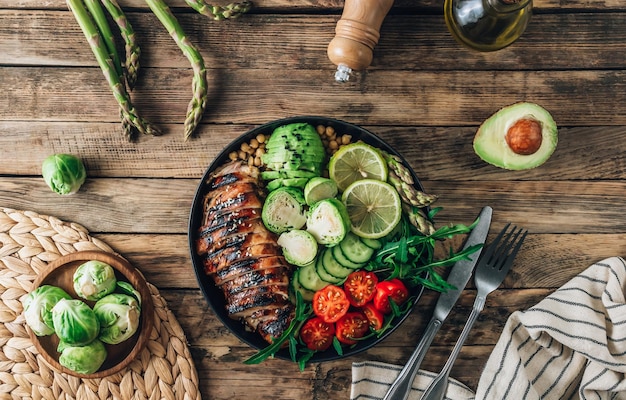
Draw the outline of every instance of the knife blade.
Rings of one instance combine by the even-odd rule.
[[[470,255],[469,260],[465,259],[457,261],[450,271],[447,282],[454,287],[440,295],[431,318],[420,341],[413,352],[407,363],[389,389],[383,400],[406,400],[420,365],[424,358],[426,351],[467,284],[471,276],[477,261],[482,251],[482,247]],[[473,245],[485,243],[490,226],[493,212],[491,207],[485,205],[478,216],[478,223],[472,230],[463,247],[463,251]]]

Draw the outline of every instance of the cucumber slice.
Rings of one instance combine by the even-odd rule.
[[[349,231],[350,227],[349,217],[345,206],[342,202],[335,198],[331,198],[322,200],[312,205],[307,213],[306,228],[316,239],[318,243],[330,246],[336,245],[341,242]]]
[[[296,229],[281,233],[277,241],[278,245],[281,246],[285,259],[291,264],[299,266],[304,266],[314,261],[317,255],[318,247],[317,241],[315,239],[310,233],[304,230]]]
[[[321,262],[323,267],[327,273],[334,277],[343,281],[350,273],[354,272],[354,270],[343,266],[333,257],[333,253],[331,249],[327,248],[320,256]]]
[[[344,255],[350,260],[355,263],[364,263],[368,262],[374,253],[374,249],[364,244],[360,237],[350,231],[344,238],[339,244]]]
[[[305,288],[300,284],[299,279],[300,269],[296,269],[293,274],[291,281],[291,288],[293,292],[300,292],[301,296],[302,296],[303,300],[310,302],[313,298],[315,292]]]
[[[322,251],[317,259],[316,264],[316,271],[320,278],[324,281],[335,285],[339,285],[343,282],[345,277],[338,277],[331,274],[326,270],[323,259],[330,249],[327,248]]]
[[[279,187],[269,193],[264,203],[261,216],[265,226],[271,231],[279,234],[290,230],[302,228],[306,222],[306,214],[304,208],[305,203],[303,194],[301,190],[293,187]]]
[[[345,268],[349,268],[353,270],[359,269],[365,266],[367,263],[356,263],[348,259],[343,252],[340,246],[335,246],[331,248],[334,259]]]
[[[315,264],[312,263],[299,269],[298,280],[301,286],[305,289],[315,292],[329,285],[329,283],[322,280],[317,273]]]
[[[367,246],[375,250],[377,250],[381,248],[383,244],[382,241],[378,240],[379,239],[364,238],[360,238],[363,243]]]

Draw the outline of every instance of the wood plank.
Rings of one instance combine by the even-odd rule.
[[[592,264],[608,257],[623,255],[626,241],[626,234],[621,233],[601,234],[537,234],[531,233],[525,242],[523,251],[518,257],[514,267],[503,284],[503,288],[516,289],[527,289],[531,288],[552,289],[560,286]],[[95,233],[94,236],[104,241],[142,271],[148,280],[160,288],[170,288],[185,289],[198,287],[191,260],[187,234],[153,234],[149,233],[131,234],[109,233]],[[449,243],[458,250],[462,241]],[[493,227],[491,238],[497,231],[497,227]],[[83,223],[82,218],[76,218],[76,223]]]
[[[493,230],[500,229],[507,221],[524,226],[534,233],[610,233],[626,231],[626,221],[622,218],[626,183],[621,181],[580,182],[576,181],[483,181],[478,189],[473,182],[425,181],[425,187],[442,197],[436,204],[444,209],[437,217],[439,224],[458,223],[470,224],[484,204],[490,204],[495,210]],[[93,232],[156,233],[187,233],[188,215],[198,182],[192,179],[88,179],[82,189],[76,195],[62,196],[52,192],[41,178],[16,178],[3,181],[3,190],[0,194],[0,203],[3,207],[32,210],[47,215],[55,215],[62,219],[75,221],[78,215],[83,225]]]
[[[344,4],[344,0],[325,0],[321,2],[317,0],[254,0],[254,10],[280,10],[294,12],[304,12],[322,9],[336,12],[342,9]],[[534,0],[535,9],[575,10],[586,9],[608,9],[623,10],[623,3],[619,0],[595,0],[591,1],[579,0],[564,2],[557,0]],[[0,0],[0,8],[32,9],[36,8],[45,9],[66,9],[65,0],[48,0],[44,2],[32,0]],[[435,0],[397,0],[394,4],[394,8],[399,10],[428,8],[434,10],[439,10],[442,2]],[[141,0],[119,0],[120,5],[125,8],[147,9],[145,2]],[[167,4],[173,8],[189,9],[184,0],[168,0]],[[213,4],[225,5],[233,2],[229,0],[218,0],[210,3]]]
[[[599,14],[582,13],[578,14],[541,14],[533,16],[533,22],[515,45],[497,52],[480,53],[468,50],[458,44],[450,35],[440,15],[392,15],[386,19],[370,70],[451,70],[533,69],[540,70],[621,68],[622,60],[614,54],[626,51],[626,32],[618,27],[626,25],[626,13]],[[333,37],[337,17],[320,15],[280,15],[266,14],[249,16],[230,23],[207,23],[201,15],[181,14],[179,19],[190,40],[197,45],[210,68],[299,69],[329,70],[328,80],[334,67],[326,56],[326,48]],[[97,66],[95,59],[71,12],[30,10],[18,11],[0,10],[0,54],[4,55],[0,63],[10,65],[46,65]],[[149,74],[148,67],[189,68],[188,61],[153,15],[131,12],[128,16],[135,30],[142,49],[141,64],[146,69],[142,73]],[[570,36],[567,47],[560,45],[564,36]],[[546,32],[545,26],[555,27]]]
[[[360,83],[348,87],[332,84],[326,73],[318,70],[292,70],[288,76],[279,70],[262,70],[247,69],[237,71],[209,70],[209,100],[203,121],[215,123],[261,123],[273,119],[299,115],[306,109],[308,114],[338,117],[363,124],[408,125],[477,125],[502,106],[523,100],[536,102],[549,110],[561,126],[592,125],[626,125],[626,113],[621,105],[626,101],[626,74],[623,70],[591,71],[570,71],[566,75],[556,71],[535,72],[525,71],[467,73],[462,71],[423,72],[419,71],[370,71]],[[0,85],[9,89],[0,94],[0,98],[7,106],[0,109],[0,120],[75,121],[117,122],[118,107],[98,68],[21,68],[3,68]],[[191,72],[175,69],[157,69],[146,75],[134,95],[136,106],[145,117],[156,123],[182,123],[191,94]],[[333,102],[320,101],[321,94],[333,97]],[[310,85],[311,80],[321,82],[315,90]]]
[[[169,133],[160,137],[140,137],[137,143],[129,143],[120,135],[120,123],[0,121],[0,148],[7,151],[6,156],[0,156],[0,175],[39,175],[42,160],[50,154],[68,151],[81,156],[91,178],[100,177],[199,178],[222,149],[238,136],[257,125],[223,124],[203,124],[199,129],[197,138],[187,142],[181,140],[182,125],[166,124],[163,129]],[[626,128],[622,126],[611,126],[560,128],[557,150],[545,164],[536,169],[512,172],[493,167],[481,161],[474,153],[472,142],[477,127],[370,126],[363,126],[379,136],[404,156],[422,180],[448,180],[452,181],[473,180],[559,180],[601,179],[610,180],[626,178],[626,172],[621,157],[626,151],[626,142],[622,140]],[[18,142],[30,151],[15,153],[11,149]],[[574,165],[572,159],[578,160]]]

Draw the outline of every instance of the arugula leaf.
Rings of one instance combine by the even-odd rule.
[[[413,287],[421,285],[429,289],[441,292],[446,291],[452,287],[438,274],[437,268],[449,266],[460,260],[465,259],[482,247],[482,244],[471,246],[455,254],[450,248],[450,253],[447,258],[440,260],[434,260],[435,244],[439,241],[451,238],[459,234],[465,234],[471,231],[478,223],[478,219],[469,226],[461,224],[441,227],[430,235],[425,235],[411,228],[411,224],[405,221],[401,222],[406,226],[399,230],[400,234],[389,241],[377,252],[373,260],[366,266],[367,270],[382,273],[387,273],[389,278],[399,278],[407,282]]]

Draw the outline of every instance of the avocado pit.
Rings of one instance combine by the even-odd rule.
[[[508,145],[514,153],[521,155],[530,155],[536,153],[540,148],[542,141],[542,128],[541,123],[533,118],[524,118],[516,121],[508,130],[505,138]]]

